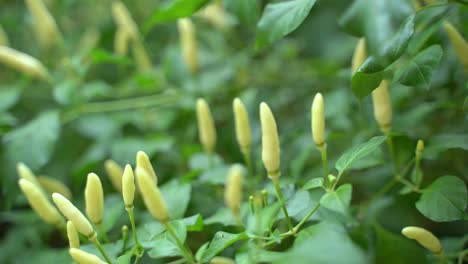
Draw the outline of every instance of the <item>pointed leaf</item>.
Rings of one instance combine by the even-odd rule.
[[[439,178],[426,188],[422,190],[423,193],[416,204],[417,209],[425,216],[432,220],[437,222],[452,221],[464,219],[468,200],[467,191],[465,184],[462,180],[454,176],[444,176]]]
[[[296,29],[302,23],[309,13],[316,1],[317,0],[292,0],[288,1],[276,3],[271,3],[267,5],[261,18],[257,26],[257,32],[256,47],[259,48],[272,43],[280,39]]]
[[[386,136],[378,136],[372,138],[367,142],[354,146],[346,151],[338,160],[335,165],[335,166],[338,171],[340,175],[354,162],[359,159],[368,155],[378,147],[386,140]]]

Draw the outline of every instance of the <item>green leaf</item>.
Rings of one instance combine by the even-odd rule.
[[[451,10],[447,4],[436,4],[427,6],[417,11],[416,16],[416,21],[417,29],[408,46],[408,52],[411,54],[416,54],[424,45],[429,39],[440,27],[445,17],[449,15],[450,10]]]
[[[276,202],[271,204],[268,206],[263,208],[260,212],[259,218],[254,214],[249,214],[248,217],[246,230],[247,229],[249,233],[253,233],[257,234],[258,233],[262,234],[270,231],[275,221],[280,209],[280,203]]]
[[[406,62],[402,67],[398,69],[395,75],[395,79],[404,85],[417,87],[422,86],[429,89],[432,76],[434,70],[438,65],[442,57],[443,53],[442,48],[438,45],[434,45],[424,50],[419,53],[413,58]]]
[[[258,19],[259,15],[259,4],[257,0],[225,0],[224,3],[227,10],[228,11],[236,15],[236,16],[243,25],[250,26],[255,25]]]
[[[314,178],[310,180],[303,186],[303,188],[301,189],[307,190],[316,188],[324,186],[323,185],[323,178]]]
[[[439,21],[448,14],[448,10],[446,6],[439,6],[424,8],[414,14],[409,15],[401,25],[398,31],[394,32],[396,21],[402,21],[397,17],[408,13],[400,11],[406,9],[407,2],[395,1],[388,1],[358,0],[351,7],[342,18],[341,25],[350,32],[360,37],[365,36],[367,48],[370,55],[356,73],[352,76],[352,91],[358,98],[362,99],[375,89],[381,81],[389,67],[393,63],[401,57],[408,47],[416,29],[420,30]],[[413,50],[424,43],[426,37],[420,35],[411,48]],[[386,20],[381,18],[386,16]]]
[[[190,201],[191,193],[191,185],[188,183],[182,183],[177,179],[175,179],[165,184],[161,187],[161,191],[167,206],[169,213],[171,219],[178,219],[183,218],[184,215]]]
[[[218,231],[214,236],[210,243],[204,252],[203,256],[201,258],[201,262],[203,263],[207,262],[217,255],[225,249],[234,243],[240,240],[246,239],[249,237],[244,233],[234,234],[221,231]]]
[[[299,232],[299,234],[292,248],[284,253],[276,257],[272,256],[272,258],[277,258],[271,263],[312,263],[323,264],[327,263],[342,264],[355,264],[368,263],[367,258],[363,251],[353,243],[342,226],[328,222],[321,222],[321,223],[311,226]],[[333,252],[329,251],[333,248]]]
[[[372,138],[367,142],[354,146],[346,151],[338,160],[335,165],[335,166],[338,171],[340,175],[354,162],[370,154],[386,140],[386,136],[378,136]]]
[[[129,162],[135,160],[135,156],[138,151],[143,151],[150,157],[154,155],[155,153],[169,150],[173,144],[172,138],[165,136],[157,136],[159,137],[145,139],[141,138],[133,137],[128,137],[113,141],[111,148],[111,158],[120,164],[125,164]]]
[[[102,225],[105,231],[110,231],[119,219],[120,217],[124,215],[124,208],[122,205],[122,197],[119,195],[114,194],[110,194],[105,196],[105,200],[104,204],[105,212]]]
[[[126,253],[122,255],[117,258],[117,264],[129,264],[131,263],[131,259],[133,255],[133,252],[131,251],[130,251],[126,252]]]
[[[357,71],[353,76],[351,82],[351,87],[354,94],[356,96],[361,99],[365,97],[373,91],[381,82],[384,76],[384,72],[368,73]]]
[[[189,168],[193,170],[207,170],[211,168],[212,167],[217,167],[224,164],[223,160],[222,159],[219,155],[213,155],[211,156],[204,153],[195,153],[190,157],[189,162]]]
[[[4,136],[3,141],[5,149],[5,154],[9,163],[14,165],[18,162],[23,162],[29,166],[32,170],[36,170],[45,165],[49,160],[53,152],[61,130],[58,112],[54,111],[48,111],[42,113],[36,118],[24,125],[12,131]]]
[[[3,85],[1,86],[0,87],[0,111],[4,111],[10,108],[16,104],[20,98],[21,93],[23,88],[21,85],[9,86]]]
[[[190,217],[184,218],[183,221],[186,226],[188,232],[189,231],[199,231],[203,230],[204,224],[202,215],[198,214],[197,214]]]
[[[422,190],[422,194],[420,198],[416,203],[416,207],[423,215],[432,220],[438,222],[452,221],[464,219],[468,200],[466,187],[464,181],[454,176],[444,176],[439,178],[426,188]]]
[[[293,197],[292,198],[288,200],[286,205],[288,213],[290,217],[294,217],[303,212],[307,210],[310,200],[310,196],[308,192],[304,190],[299,190],[295,192]],[[284,214],[282,210],[281,212],[281,216],[284,217]]]
[[[142,226],[137,228],[137,234],[140,242],[144,248],[152,248],[156,246],[154,242],[154,240],[159,236],[166,230],[165,226],[158,222],[149,222],[151,223],[147,223]]]
[[[352,77],[352,91],[358,98],[362,99],[373,91],[380,83],[384,75],[384,70],[401,56],[405,50],[414,32],[414,23],[415,17],[413,15],[408,17],[399,30],[392,38],[382,43],[383,48],[375,55],[369,56],[366,60]]]
[[[187,17],[191,15],[197,11],[202,7],[209,1],[207,0],[172,0],[170,1],[166,1],[164,5],[159,9],[154,12],[151,16],[145,23],[144,27],[146,32],[147,31],[156,24],[166,22],[173,21],[179,18]]]
[[[421,246],[410,240],[405,238],[401,235],[396,235],[389,232],[376,224],[375,229],[377,238],[376,243],[375,263],[389,264],[400,263],[426,263],[428,262],[425,256],[425,251]]]
[[[352,185],[350,184],[343,184],[345,185],[341,185],[338,189],[333,192],[327,192],[320,200],[320,204],[324,207],[341,213],[346,214],[348,213],[349,207],[351,201],[352,189]]]
[[[398,37],[397,29],[404,20],[406,18],[412,14],[412,8],[407,1],[403,0],[386,1],[384,0],[357,0],[352,3],[339,20],[339,23],[342,28],[349,33],[358,37],[365,37],[368,54],[373,55],[383,54],[383,51],[388,44],[390,39]]]
[[[423,157],[426,158],[435,159],[440,153],[450,149],[458,148],[468,150],[468,134],[443,134],[439,135],[433,136],[429,139],[429,142],[425,148],[423,153]]]
[[[256,45],[257,49],[274,42],[280,39],[295,30],[302,23],[309,13],[316,1],[314,0],[292,0],[288,1],[276,3],[271,3],[267,5],[261,18],[257,25],[257,32]]]
[[[148,251],[148,256],[151,258],[155,259],[159,258],[170,257],[183,256],[183,254],[178,246],[173,242],[163,237],[164,238],[159,238],[154,241],[155,247]]]

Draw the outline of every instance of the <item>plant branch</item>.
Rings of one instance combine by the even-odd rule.
[[[278,177],[274,177],[276,178],[272,178],[273,183],[276,191],[277,197],[280,203],[284,214],[288,224],[289,230],[290,231],[292,232],[293,230],[293,226],[291,220],[287,211],[286,205],[283,197],[279,183],[279,181]]]
[[[167,230],[174,239],[182,252],[185,258],[189,263],[194,264],[196,263],[192,254],[190,250],[189,251],[178,237],[176,233],[170,223],[166,222],[167,223],[163,223],[166,227]]]
[[[106,261],[107,263],[112,264],[112,263],[110,259],[104,250],[97,237],[96,235],[93,239],[90,240],[95,244],[95,245],[98,249]]]
[[[160,94],[141,97],[136,98],[124,99],[102,102],[94,102],[81,105],[63,112],[61,119],[62,123],[65,124],[70,122],[78,118],[82,115],[87,114],[107,112],[119,111],[153,107],[160,107],[164,106],[173,105],[176,101],[180,99],[180,95],[176,93],[170,93],[166,94]]]

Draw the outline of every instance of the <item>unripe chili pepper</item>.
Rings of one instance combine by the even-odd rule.
[[[233,260],[229,258],[217,256],[213,258],[212,258],[209,263],[212,264],[234,264],[237,263]]]
[[[67,235],[69,242],[69,247],[72,248],[80,248],[80,243],[78,234],[74,225],[72,221],[67,221]]]
[[[151,178],[156,184],[156,186],[158,182],[158,178],[155,172],[150,160],[148,156],[145,152],[141,151],[139,151],[137,152],[136,163],[136,168],[140,168],[146,171],[151,177]]]
[[[70,201],[60,194],[55,193],[51,196],[54,202],[60,211],[68,220],[72,221],[78,232],[90,239],[96,238],[96,233],[93,228],[91,224],[88,220],[82,213],[82,212],[75,207]]]
[[[124,203],[126,208],[133,208],[133,204],[135,192],[135,183],[134,174],[132,169],[130,165],[127,164],[124,171],[123,175],[122,184],[122,191]]]
[[[120,31],[125,32],[132,40],[139,38],[138,27],[134,21],[129,11],[125,5],[120,1],[116,1],[112,3],[112,7],[111,7],[114,20],[118,27]]]
[[[34,22],[33,24],[38,40],[42,46],[47,48],[51,46],[61,40],[61,35],[55,20],[46,7],[42,0],[26,0],[26,5],[33,18]]]
[[[420,139],[421,140],[418,140],[416,148],[416,155],[418,159],[420,158],[424,150],[424,141]]]
[[[240,208],[242,200],[242,181],[243,183],[242,168],[238,165],[233,165],[230,169],[227,176],[225,186],[225,202],[227,206],[231,210],[234,215],[239,216]]]
[[[199,68],[197,48],[197,44],[196,33],[195,27],[192,21],[188,18],[182,18],[178,20],[178,27],[180,39],[181,43],[180,42],[181,47],[182,55],[186,64],[188,68],[191,73],[196,73]]]
[[[231,23],[229,17],[229,16],[224,9],[221,3],[217,2],[216,2],[206,6],[206,7],[198,12],[197,15],[220,30],[224,30],[228,29]]]
[[[169,219],[168,211],[164,200],[161,194],[159,189],[150,176],[146,171],[139,167],[136,167],[136,173],[137,183],[145,204],[151,215],[159,221],[163,223],[167,223]]]
[[[260,115],[262,134],[262,159],[265,167],[268,173],[268,176],[272,179],[277,179],[280,175],[280,148],[277,127],[273,114],[270,109],[266,103],[262,102],[260,105]]]
[[[64,184],[56,179],[45,176],[38,176],[37,179],[42,188],[48,193],[52,195],[55,191],[56,192],[61,194],[68,199],[72,199],[72,194],[69,188]]]
[[[112,186],[118,191],[121,192],[122,190],[122,180],[123,170],[121,166],[114,161],[112,160],[106,160],[104,164],[105,170],[108,177],[111,182]]]
[[[5,46],[0,46],[0,62],[26,75],[40,79],[48,81],[50,78],[49,74],[47,70],[41,62],[35,58],[29,55]]]
[[[103,215],[104,201],[103,193],[102,184],[98,176],[94,173],[88,174],[85,190],[86,213],[93,224],[98,225],[102,222]]]
[[[107,262],[102,261],[99,257],[95,255],[84,251],[80,249],[75,248],[71,248],[70,250],[69,248],[69,253],[71,256],[77,263],[82,264],[106,264]]]
[[[411,226],[402,229],[402,234],[408,238],[416,240],[419,244],[428,249],[434,253],[438,254],[441,253],[442,249],[439,239],[436,237],[429,231],[423,228]]]
[[[235,98],[233,102],[233,109],[235,121],[236,136],[237,140],[242,152],[245,154],[250,152],[251,140],[251,132],[247,110],[242,102],[239,98]]]
[[[39,188],[42,188],[40,183],[38,179],[28,166],[21,162],[19,162],[16,167],[17,171],[18,174],[20,178],[25,179],[34,184]]]
[[[122,56],[126,56],[128,53],[128,47],[130,43],[132,37],[131,36],[126,30],[117,29],[117,30],[114,37],[114,51],[117,55]]]
[[[207,153],[213,153],[215,148],[217,136],[215,127],[212,115],[208,105],[204,99],[198,98],[196,105],[196,109],[198,126],[199,136],[200,141],[204,148]]]
[[[384,79],[376,89],[372,93],[374,116],[382,132],[386,134],[390,132],[392,125],[392,109],[391,100],[389,92],[389,82]]]
[[[63,218],[54,206],[50,202],[44,194],[39,188],[38,186],[28,180],[23,178],[19,180],[19,184],[20,188],[25,195],[30,205],[33,209],[45,222],[59,226],[63,224]]]
[[[366,51],[366,49],[365,38],[361,38],[358,42],[355,49],[352,60],[352,74],[356,73],[356,72],[359,68],[364,62],[367,56]]]
[[[322,96],[321,93],[317,93],[314,99],[311,110],[311,115],[312,117],[311,124],[313,139],[317,147],[319,147],[319,148],[323,146],[325,142],[325,118],[324,101]]]
[[[448,22],[444,22],[444,26],[445,30],[446,31],[454,49],[459,59],[464,66],[466,71],[467,69],[468,71],[468,43],[458,31],[452,24]]]

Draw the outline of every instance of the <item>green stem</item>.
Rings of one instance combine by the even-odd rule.
[[[250,177],[254,177],[254,173],[252,161],[251,157],[250,150],[243,150],[242,152],[245,162],[246,166],[247,164],[248,172]],[[258,183],[259,186],[262,180],[261,174],[259,174]]]
[[[420,193],[421,192],[418,187],[412,184],[412,183],[405,179],[400,177],[396,177],[395,180],[401,183],[409,188],[414,192]]]
[[[393,164],[394,174],[395,175],[397,175],[399,171],[398,164],[397,166],[395,155],[393,143],[392,137],[388,135],[387,136],[387,143],[391,160]]]
[[[328,189],[331,186],[328,186],[328,175],[329,173],[327,159],[326,143],[325,143],[320,147],[319,148],[320,152],[324,171],[324,178],[323,183],[324,187]]]
[[[131,224],[133,236],[135,242],[136,248],[135,256],[136,256],[134,263],[135,264],[137,264],[139,260],[142,256],[144,252],[144,249],[140,243],[137,236],[136,226],[134,216],[134,212],[133,207],[126,207],[127,213],[128,211],[129,219]]]
[[[374,201],[379,198],[386,194],[397,182],[397,180],[395,179],[393,179],[390,181],[385,185],[370,198],[366,204],[370,204],[373,200]]]
[[[277,197],[280,203],[284,214],[286,218],[289,229],[291,231],[293,230],[293,226],[291,220],[287,211],[286,205],[280,188],[279,181],[278,177],[274,177],[276,178],[272,178],[273,183],[276,191]]]
[[[159,94],[155,95],[141,97],[102,102],[96,102],[84,104],[77,107],[64,112],[62,116],[62,123],[65,124],[85,114],[128,110],[141,108],[145,108],[159,106],[165,106],[174,104],[180,97],[178,94]]]
[[[294,233],[297,233],[299,230],[312,215],[319,209],[320,205],[319,201],[316,206],[300,221],[294,228]]]
[[[128,241],[128,228],[125,224],[122,228],[122,239],[123,243],[122,248],[122,253],[126,252],[127,245]]]
[[[99,231],[99,234],[104,243],[110,242],[109,241],[109,240],[102,224],[102,222],[96,225],[96,226]]]
[[[107,263],[112,264],[112,263],[108,256],[104,250],[97,237],[97,236],[93,239],[90,240],[95,244],[95,245],[98,249],[106,261]]]
[[[170,223],[166,222],[165,225],[167,230],[174,239],[188,262],[192,264],[196,264],[196,263],[192,254],[190,250],[187,249],[180,239],[179,239]]]

